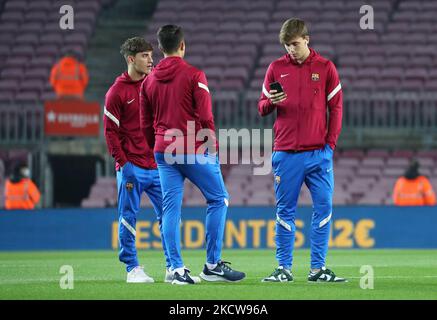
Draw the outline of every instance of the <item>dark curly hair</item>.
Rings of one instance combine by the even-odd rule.
[[[126,58],[129,56],[134,56],[138,53],[148,51],[153,51],[153,49],[152,45],[143,38],[141,37],[134,37],[128,39],[121,45],[120,50],[121,55],[122,55]]]

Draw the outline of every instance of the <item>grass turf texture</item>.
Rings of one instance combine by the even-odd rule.
[[[125,284],[126,275],[123,265],[119,262],[115,251],[26,252],[0,252],[0,299],[130,299],[191,300],[208,299],[243,300],[248,299],[261,300],[334,299],[437,299],[437,250],[329,250],[327,264],[337,275],[348,278],[350,282],[343,284],[307,283],[306,277],[309,269],[309,250],[295,250],[293,273],[296,280],[292,283],[262,283],[261,279],[271,273],[276,265],[274,250],[224,250],[222,256],[233,263],[231,267],[246,272],[247,276],[241,283],[209,283],[204,281],[200,284],[189,286],[177,286],[163,282],[165,271],[162,251],[139,251],[140,263],[144,263],[146,272],[155,279],[155,284]],[[205,251],[183,251],[184,262],[191,270],[193,275],[197,275],[201,272],[205,259]],[[371,265],[374,270],[374,290],[360,289],[360,269],[361,265]],[[59,283],[62,276],[59,271],[62,265],[71,265],[74,270],[74,290],[62,290]]]

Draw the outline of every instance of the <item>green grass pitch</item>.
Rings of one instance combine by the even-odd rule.
[[[350,282],[343,284],[321,284],[307,283],[306,278],[309,266],[309,250],[295,250],[293,271],[295,278],[294,283],[261,283],[261,279],[272,271],[275,266],[274,250],[223,250],[223,259],[231,261],[234,268],[246,272],[247,278],[238,283],[203,283],[190,286],[176,286],[163,282],[165,270],[162,251],[139,251],[139,257],[146,270],[156,280],[154,284],[126,284],[124,266],[119,262],[115,251],[17,252],[0,252],[0,299],[126,299],[195,300],[204,299],[243,300],[248,299],[261,300],[336,299],[437,299],[437,250],[329,250],[327,264],[340,276],[348,277]],[[183,251],[184,262],[191,270],[193,275],[197,275],[201,272],[205,257],[205,251]],[[60,289],[60,268],[64,265],[72,265],[74,272],[74,288],[70,290]],[[363,264],[373,266],[374,276],[374,289],[361,289],[360,284],[360,268]]]

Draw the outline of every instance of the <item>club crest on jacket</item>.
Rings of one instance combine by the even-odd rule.
[[[129,182],[127,182],[126,184],[126,188],[130,193],[132,191],[134,186],[133,183]]]

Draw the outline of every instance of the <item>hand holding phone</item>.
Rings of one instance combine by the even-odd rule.
[[[283,101],[287,98],[287,96],[283,90],[283,89],[280,83],[278,82],[274,82],[269,84],[270,90],[270,96],[269,98],[273,104],[276,104]]]
[[[278,82],[272,82],[274,83],[270,83],[270,90],[276,90],[276,93],[280,93],[283,92],[283,89],[280,83]]]

